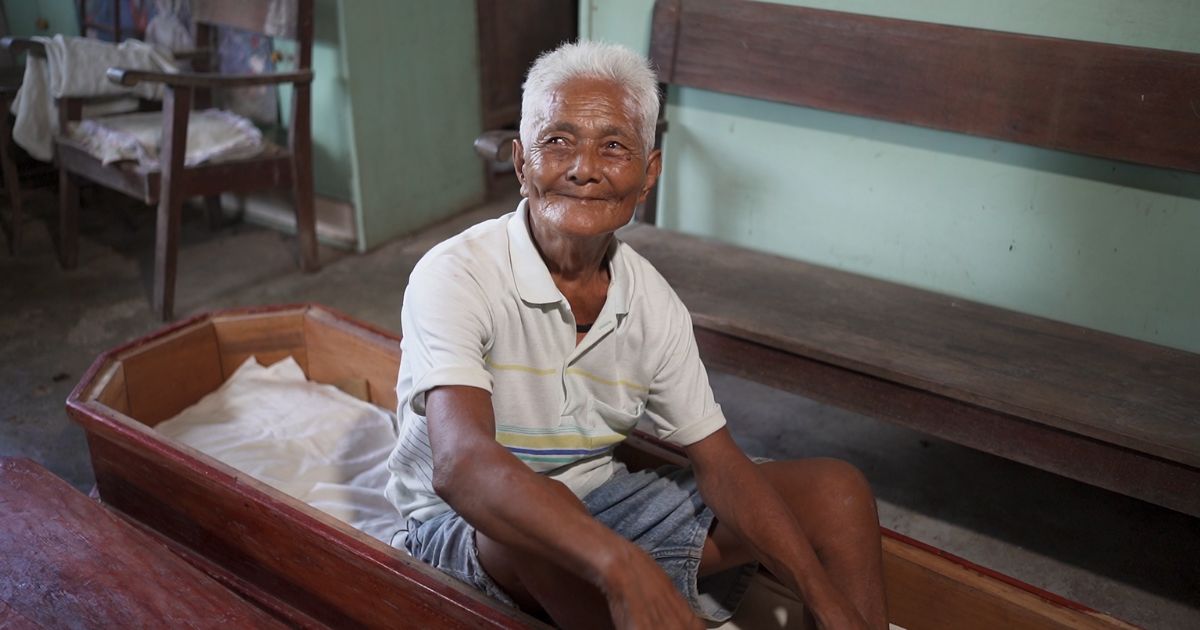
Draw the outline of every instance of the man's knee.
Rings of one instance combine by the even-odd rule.
[[[874,497],[868,481],[864,474],[856,467],[846,461],[829,458],[823,458],[819,460],[823,469],[822,482],[834,500],[840,502],[848,507],[857,504],[868,504],[874,509]]]
[[[803,503],[802,509],[813,510],[832,516],[867,510],[873,515],[875,511],[875,499],[865,475],[857,468],[845,461],[831,458],[815,458],[798,461],[772,462],[763,465],[770,471],[769,478],[788,503]]]

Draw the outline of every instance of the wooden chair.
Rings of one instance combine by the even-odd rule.
[[[296,18],[285,33],[265,33],[270,0],[195,0],[192,5],[199,50],[215,49],[216,25],[296,39],[298,46],[295,71],[244,75],[223,75],[205,71],[208,61],[198,54],[176,55],[192,59],[196,71],[175,73],[109,68],[108,79],[121,85],[134,86],[141,82],[156,82],[165,85],[159,167],[151,169],[124,162],[106,166],[63,133],[55,140],[60,182],[60,259],[66,269],[77,265],[78,235],[78,184],[83,178],[158,206],[153,304],[163,320],[172,319],[182,204],[187,197],[205,197],[212,218],[219,209],[219,194],[292,186],[302,270],[310,272],[318,269],[312,173],[311,108],[313,0],[298,0]],[[188,119],[193,103],[201,107],[209,106],[213,89],[285,84],[294,84],[287,148],[270,144],[256,157],[184,167]],[[64,98],[59,101],[59,127],[63,130],[81,118],[82,98]]]

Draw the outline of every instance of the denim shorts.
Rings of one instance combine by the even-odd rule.
[[[757,568],[755,564],[744,565],[698,580],[698,574],[703,547],[714,518],[713,512],[703,503],[690,467],[664,466],[655,470],[629,472],[619,463],[614,476],[583,499],[584,505],[597,520],[646,551],[666,573],[697,614],[706,620],[720,622],[728,620],[742,598]],[[405,548],[416,558],[508,605],[515,606],[511,597],[487,575],[479,561],[474,528],[451,510],[436,516],[425,522],[409,521]]]

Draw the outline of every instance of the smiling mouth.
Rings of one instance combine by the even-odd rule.
[[[551,193],[547,196],[556,196],[570,199],[575,201],[592,202],[602,202],[608,200],[605,198],[584,196],[561,193]]]

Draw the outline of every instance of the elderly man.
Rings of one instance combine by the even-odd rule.
[[[514,213],[477,225],[430,250],[413,271],[403,305],[403,359],[399,382],[400,437],[388,464],[393,476],[386,493],[409,524],[404,545],[414,556],[506,603],[547,616],[563,627],[675,628],[728,619],[758,562],[801,597],[820,627],[886,627],[878,521],[873,497],[860,472],[830,459],[755,464],[733,443],[699,358],[687,310],[652,265],[614,237],[657,181],[662,162],[652,142],[659,103],[655,77],[644,58],[617,46],[580,41],[545,54],[533,65],[525,82],[520,137],[512,154],[524,199]],[[631,473],[612,458],[612,450],[645,414],[659,438],[685,448],[692,467]]]

